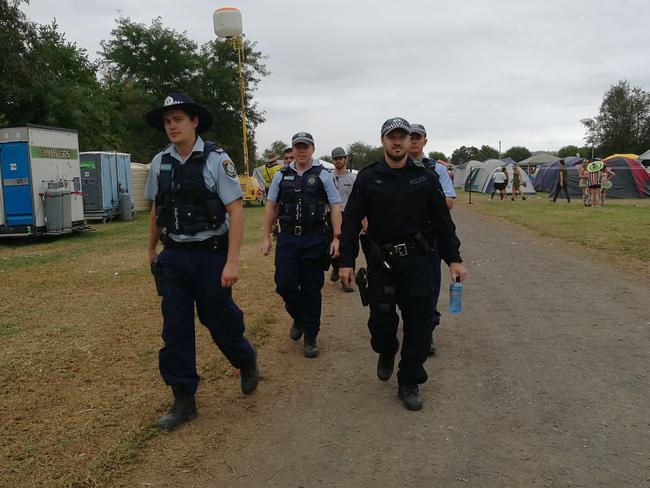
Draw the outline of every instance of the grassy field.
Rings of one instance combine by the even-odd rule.
[[[0,323],[1,447],[0,486],[92,487],[104,485],[121,466],[136,461],[139,450],[155,432],[148,427],[168,404],[169,392],[160,379],[157,368],[157,352],[161,345],[159,304],[146,262],[146,227],[149,216],[141,215],[130,222],[116,222],[95,226],[95,232],[29,243],[0,241]],[[261,257],[258,249],[262,223],[262,208],[248,208],[246,212],[246,233],[241,255],[240,280],[234,291],[235,299],[244,311],[248,336],[256,346],[263,345],[281,307],[272,285],[273,259]],[[206,329],[197,326],[198,366],[203,382],[215,386],[228,381],[228,387],[236,388],[233,371],[213,344]]]
[[[571,204],[567,204],[566,200],[559,200],[554,204],[549,202],[547,193],[530,196],[525,202],[520,199],[513,202],[509,198],[500,202],[496,196],[491,202],[489,195],[472,193],[472,209],[481,213],[502,218],[535,231],[544,236],[550,236],[577,244],[588,248],[606,252],[613,257],[622,258],[650,273],[650,199],[637,199],[631,200],[609,199],[604,207],[594,208],[585,208],[580,198],[572,199]],[[468,194],[460,191],[458,200],[461,205],[467,205]]]

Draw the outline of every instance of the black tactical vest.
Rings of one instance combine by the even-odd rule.
[[[278,200],[279,208],[278,219],[281,225],[292,225],[307,226],[325,225],[328,202],[327,194],[320,176],[323,167],[316,164],[299,176],[295,170],[288,166],[280,170],[282,175],[280,183]]]
[[[165,227],[167,232],[175,234],[195,234],[201,231],[217,229],[224,223],[226,215],[226,209],[218,194],[211,191],[206,187],[203,172],[208,156],[213,151],[217,152],[221,151],[214,143],[205,141],[203,152],[194,151],[183,165],[168,153],[163,153],[158,178],[158,192],[156,196],[156,221],[158,227]]]

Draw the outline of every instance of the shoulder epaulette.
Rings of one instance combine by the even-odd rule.
[[[204,141],[204,149],[203,151],[206,158],[208,154],[212,152],[215,152],[219,154],[226,152],[222,148],[215,143],[211,141]]]

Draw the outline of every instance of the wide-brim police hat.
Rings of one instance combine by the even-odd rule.
[[[164,112],[171,109],[181,109],[191,114],[199,117],[199,122],[196,130],[197,134],[203,133],[211,128],[213,121],[211,114],[203,107],[195,103],[191,97],[181,93],[170,93],[166,98],[163,105],[148,112],[144,117],[151,128],[164,132],[165,131],[163,117]]]

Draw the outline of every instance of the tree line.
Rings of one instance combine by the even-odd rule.
[[[17,126],[29,123],[75,129],[79,131],[80,150],[113,150],[130,153],[134,161],[148,163],[153,155],[168,142],[165,135],[149,128],[144,120],[144,114],[150,109],[160,105],[169,92],[180,91],[190,94],[196,102],[208,108],[214,117],[214,127],[202,137],[221,145],[239,166],[243,160],[238,71],[235,48],[224,41],[216,40],[199,45],[183,33],[165,27],[160,18],[153,19],[148,26],[124,17],[117,18],[110,38],[102,41],[98,60],[91,61],[86,51],[67,40],[54,21],[48,25],[40,25],[29,20],[19,8],[29,0],[0,0],[0,126]],[[244,39],[243,66],[246,84],[245,97],[250,158],[254,160],[255,148],[254,130],[265,119],[251,96],[262,78],[269,74],[265,65],[265,56],[255,47],[257,43]]]

